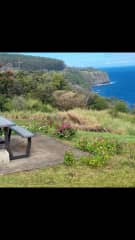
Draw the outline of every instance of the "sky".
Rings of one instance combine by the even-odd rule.
[[[66,65],[70,66],[79,67],[108,67],[131,66],[135,66],[135,52],[133,53],[109,53],[110,52],[106,53],[86,53],[88,52],[82,53],[84,52],[79,53],[67,52],[68,53],[60,52],[55,53],[51,52],[52,53],[47,52],[23,53],[24,52],[18,54],[32,55],[33,56],[48,57],[53,58],[60,59],[64,61]]]

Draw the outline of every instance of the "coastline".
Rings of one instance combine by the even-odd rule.
[[[97,87],[107,85],[111,85],[116,83],[116,81],[109,81],[111,82],[106,82],[101,84],[97,84],[93,85],[93,87]]]

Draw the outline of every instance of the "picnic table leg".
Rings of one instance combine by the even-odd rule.
[[[30,155],[31,143],[31,138],[28,138],[27,141],[26,154],[26,156],[29,156]]]
[[[5,142],[5,140],[1,137],[2,133],[2,128],[0,128],[0,144],[4,144]]]
[[[7,127],[4,128],[5,144],[5,146],[6,150],[10,153],[9,154],[10,159],[12,159],[13,156],[10,148],[10,137],[11,133],[9,128]]]

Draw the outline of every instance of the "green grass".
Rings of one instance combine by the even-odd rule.
[[[77,144],[76,143],[78,140],[79,139],[82,137],[86,137],[87,138],[91,141],[93,140],[93,137],[99,137],[101,136],[108,139],[115,139],[121,142],[135,142],[135,136],[133,135],[124,135],[124,134],[122,135],[109,133],[103,132],[104,133],[100,132],[102,133],[98,132],[93,132],[81,131],[77,131],[76,136],[74,138],[73,137],[71,141],[73,144]]]
[[[94,167],[81,165],[67,166],[63,164],[56,166],[50,167],[40,170],[10,174],[4,176],[0,175],[0,187],[135,187],[135,157],[132,158],[132,152],[135,156],[134,146],[135,140],[135,116],[133,115],[120,113],[118,117],[113,119],[107,111],[92,111],[76,109],[75,113],[88,118],[86,119],[91,119],[91,123],[95,121],[103,126],[113,129],[113,133],[103,132],[90,132],[81,130],[77,131],[75,136],[70,140],[61,140],[73,146],[77,146],[78,140],[82,138],[87,138],[91,143],[95,137],[101,136],[108,139],[115,139],[123,143],[128,143],[131,148],[131,154],[123,153],[120,155],[116,155],[110,158],[105,166],[92,168]],[[15,121],[16,123],[27,127],[34,132],[38,132],[42,134],[47,134],[51,135],[54,129],[50,127],[49,132],[46,133],[45,129],[41,127],[45,124],[47,113],[13,112],[9,113],[1,114],[8,117]],[[120,130],[120,134],[116,133]]]
[[[118,155],[114,156],[110,159],[108,161],[106,165],[102,167],[93,168],[93,167],[77,165],[71,166],[66,166],[63,164],[56,166],[46,168],[41,170],[37,170],[28,172],[24,172],[6,175],[4,176],[0,176],[0,187],[135,187],[135,160],[130,158],[128,154]],[[119,140],[122,142],[135,143],[135,137],[127,135],[125,136],[115,134],[103,133],[91,133],[82,131],[78,131],[75,137],[70,141],[65,141],[72,145],[76,145],[77,141],[82,137],[87,137],[91,142],[94,136],[103,136],[106,138],[110,138]]]
[[[0,176],[0,187],[135,187],[135,162],[129,162],[125,159],[118,158],[120,159],[116,159],[106,167],[94,169],[89,167],[83,166],[75,166],[69,167],[62,165],[51,167],[45,169],[28,172],[12,174],[4,176]]]

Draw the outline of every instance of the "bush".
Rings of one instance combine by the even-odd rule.
[[[45,104],[40,101],[41,100],[29,98],[26,100],[26,110],[36,111],[49,112],[47,113],[52,112],[54,111],[54,108],[49,104]]]
[[[84,140],[83,139],[84,143],[79,141],[79,147],[81,147],[81,149],[89,152],[95,155],[98,154],[104,154],[105,152],[109,154],[110,156],[121,153],[122,149],[122,144],[115,140],[112,140],[106,139],[102,137],[98,138],[96,138],[91,144],[88,140]]]
[[[84,151],[88,151],[91,155],[91,156],[89,159],[85,158],[81,160],[85,162],[89,165],[93,164],[100,166],[98,165],[103,165],[110,157],[116,154],[118,154],[122,153],[123,149],[123,145],[115,140],[111,140],[105,139],[101,137],[102,138],[96,138],[92,143],[87,139],[84,138],[79,140],[78,144],[77,145],[79,148],[80,149]]]
[[[109,107],[109,103],[107,99],[96,94],[91,94],[89,97],[88,101],[87,99],[87,104],[88,108],[99,110],[103,110],[108,108]]]
[[[41,109],[42,112],[52,113],[53,112],[57,110],[58,109],[56,109],[49,104],[42,104]]]
[[[66,151],[64,157],[64,164],[68,166],[70,166],[74,164],[76,160],[75,156],[74,155],[71,151]]]
[[[26,101],[24,97],[22,96],[15,96],[11,102],[11,108],[17,111],[24,110],[26,109]]]
[[[55,91],[53,94],[54,101],[54,105],[56,108],[57,106],[59,110],[68,110],[79,107],[85,107],[86,105],[86,96],[83,94],[79,94],[75,92],[69,91]]]
[[[74,136],[76,132],[70,125],[71,124],[65,123],[63,123],[56,126],[56,136],[60,138],[64,138],[69,139]]]
[[[117,112],[122,112],[127,113],[129,110],[127,104],[123,101],[117,101],[113,109]]]
[[[8,99],[3,95],[1,93],[0,98],[0,111],[3,111],[1,112],[8,110],[7,103],[8,103]]]
[[[78,159],[76,159],[73,153],[69,152],[66,152],[64,159],[64,163],[67,165],[72,165],[77,163],[80,164],[87,166],[94,167],[100,167],[104,166],[107,162],[113,155],[122,153],[123,151],[123,145],[115,140],[110,140],[102,138],[97,138],[91,143],[85,138],[83,138],[79,140],[78,145],[79,149],[89,152],[89,154],[90,155],[81,157]],[[131,156],[131,153],[130,154]]]

